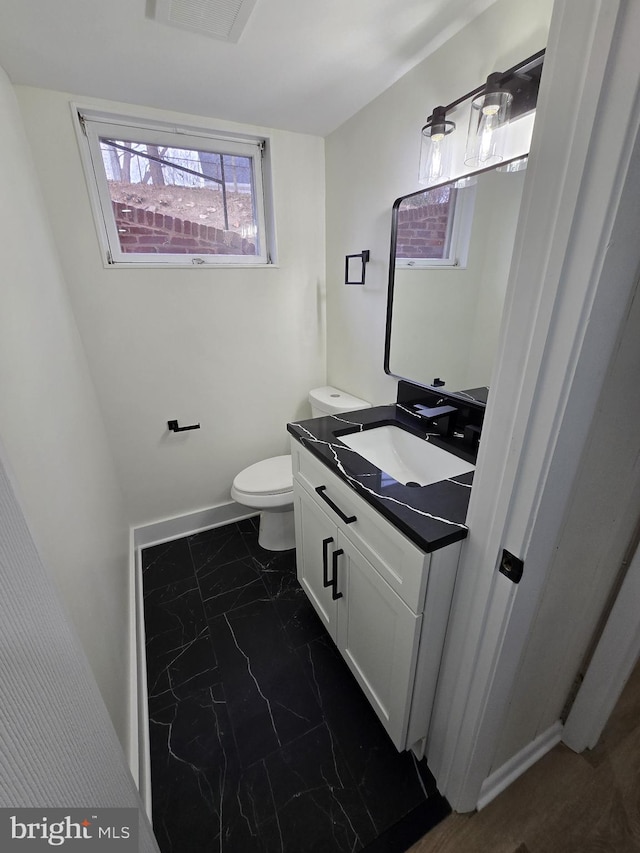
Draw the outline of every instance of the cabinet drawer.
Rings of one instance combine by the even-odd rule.
[[[312,498],[348,535],[360,551],[372,564],[389,585],[411,609],[415,613],[422,613],[427,584],[430,558],[395,528],[353,490],[293,438],[291,443],[294,476]],[[341,516],[349,518],[355,516],[355,520],[347,524]],[[321,495],[316,491],[318,487],[325,487]],[[340,511],[336,511],[331,503]]]

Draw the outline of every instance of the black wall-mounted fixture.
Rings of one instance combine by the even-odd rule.
[[[177,420],[171,420],[167,422],[168,431],[179,432],[191,430],[200,429],[200,424],[194,424],[186,426],[180,427]]]
[[[356,254],[346,255],[345,266],[345,284],[350,285],[365,285],[365,268],[370,258],[370,250],[364,250]]]
[[[423,186],[429,186],[448,179],[446,158],[450,156],[450,136],[455,129],[455,124],[445,118],[452,110],[471,99],[469,127],[465,157],[465,163],[481,168],[500,161],[501,155],[498,149],[499,136],[493,132],[513,120],[535,110],[536,106],[545,52],[542,50],[504,72],[495,72],[489,75],[484,84],[447,105],[434,108],[421,132],[421,149],[419,173],[419,183]]]

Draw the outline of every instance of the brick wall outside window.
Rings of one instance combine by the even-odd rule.
[[[150,252],[166,254],[213,254],[256,255],[255,244],[232,231],[227,231],[208,225],[183,219],[121,203],[112,203],[121,246],[123,252]]]
[[[447,202],[427,204],[411,207],[401,207],[398,211],[396,257],[414,259],[442,258],[445,250],[450,203],[448,199]]]

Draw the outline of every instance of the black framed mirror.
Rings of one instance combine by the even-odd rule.
[[[485,403],[496,350],[525,174],[526,157],[519,157],[473,174],[398,198],[393,205],[384,364],[385,371],[390,375]]]
[[[545,53],[543,49],[506,71],[490,74],[485,84],[447,105],[435,108],[422,129],[419,180],[428,187],[398,198],[393,204],[385,344],[384,369],[390,375],[485,404],[497,347],[504,302]],[[502,123],[498,122],[501,101],[506,105]],[[438,181],[436,174],[459,176]],[[485,168],[469,171],[477,160]],[[468,124],[466,142],[459,130]]]

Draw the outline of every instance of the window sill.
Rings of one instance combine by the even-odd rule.
[[[275,263],[257,264],[191,264],[165,263],[129,263],[121,262],[109,263],[103,259],[103,268],[111,270],[161,269],[182,270],[217,270],[221,271],[225,270],[236,269],[248,270],[255,269],[261,270],[270,269],[280,269],[279,264]]]

